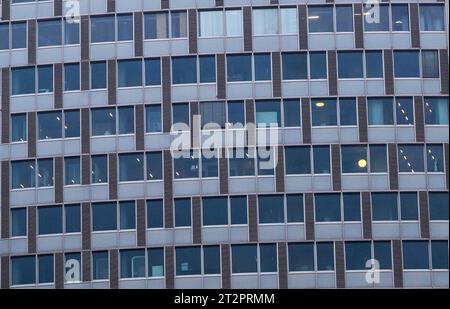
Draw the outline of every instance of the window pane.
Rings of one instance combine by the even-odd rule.
[[[270,80],[272,79],[271,72],[271,61],[270,54],[256,54],[254,55],[255,75],[255,80],[258,81],[266,80]]]
[[[199,56],[200,72],[200,83],[212,83],[216,82],[216,67],[215,69],[216,63],[215,56],[213,55],[208,55],[206,56]]]
[[[443,146],[441,145],[427,145],[426,151],[427,155],[427,171],[435,173],[436,172],[444,172],[444,163],[443,150]]]
[[[62,233],[62,206],[50,206],[48,207],[38,207],[38,235],[57,234]]]
[[[77,63],[73,64],[64,64],[64,91],[71,91],[80,90],[80,70],[79,65],[80,64]]]
[[[420,31],[445,31],[444,20],[444,5],[423,4],[419,4],[420,11]]]
[[[19,189],[35,187],[35,164],[34,160],[27,160],[25,161],[17,161],[11,163],[12,173],[12,189]]]
[[[131,14],[119,14],[118,13],[117,18],[118,38],[117,36],[118,41],[124,41],[133,40],[133,15]]]
[[[157,180],[162,179],[162,153],[160,152],[147,152],[146,154],[147,166],[147,180]]]
[[[78,157],[72,157],[68,158],[64,158],[65,168],[65,185],[73,185],[80,184],[80,158]]]
[[[220,247],[218,246],[205,246],[203,248],[204,270],[204,274],[220,274],[221,265],[220,262]]]
[[[65,138],[81,137],[80,136],[80,111],[78,110],[72,110],[68,111],[64,112],[65,123],[64,130]]]
[[[245,81],[252,81],[252,55],[227,55],[227,78],[228,82]]]
[[[372,205],[372,221],[389,221],[398,220],[397,193],[371,193]]]
[[[132,106],[130,107],[120,107],[118,108],[119,120],[119,134],[133,134],[134,132],[134,107]]]
[[[224,33],[223,28],[223,10],[212,10],[210,11],[200,11],[199,14],[200,32],[199,37],[214,37],[223,36]]]
[[[449,267],[448,260],[448,241],[442,240],[432,240],[431,242],[432,260],[432,268],[435,269],[448,269]]]
[[[419,58],[419,51],[394,51],[394,72],[395,72],[394,76],[397,78],[401,78],[420,77]]]
[[[357,125],[357,118],[356,103],[356,99],[354,98],[340,98],[339,101],[340,121],[340,125],[343,126],[352,126]]]
[[[150,248],[147,250],[148,258],[148,276],[151,277],[160,277],[164,276],[164,249],[162,248]]]
[[[135,203],[136,202],[133,201],[129,202],[121,202],[119,203],[120,211],[120,229],[125,230],[137,229],[136,228],[136,218]]]
[[[108,252],[106,251],[102,251],[98,252],[92,252],[92,268],[93,280],[101,280],[108,279],[109,275],[109,259]]]
[[[287,213],[287,221],[288,223],[295,222],[304,222],[303,198],[303,194],[289,194],[291,195],[286,195]]]
[[[9,23],[5,22],[7,23],[0,23],[0,50],[5,50],[9,49]]]
[[[38,21],[38,46],[40,47],[49,46],[62,45],[62,32],[61,19],[57,20],[42,20]]]
[[[227,103],[228,111],[228,123],[233,124],[231,125],[241,124],[242,128],[245,123],[245,119],[244,104],[242,101],[232,102],[228,101]]]
[[[213,225],[224,225],[228,224],[228,202],[226,197],[210,197],[206,198],[202,198],[202,208],[203,224],[204,226]]]
[[[214,152],[214,150],[209,151],[203,150],[202,153],[202,177],[206,178],[209,177],[218,177],[218,159]]]
[[[309,53],[310,59],[310,78],[313,79],[327,79],[327,65],[326,52],[311,52]]]
[[[333,32],[333,6],[308,6],[308,11],[309,31],[310,33],[321,32]]]
[[[53,92],[53,65],[45,65],[41,66],[38,66],[38,93],[48,93]]]
[[[176,257],[176,276],[191,275],[201,275],[201,247],[178,247],[175,249]]]
[[[314,271],[314,243],[289,243],[288,246],[288,250],[289,270],[290,272],[297,271]]]
[[[300,127],[301,122],[300,119],[300,101],[297,99],[285,99],[284,101],[283,99],[284,115],[284,127]]]
[[[175,217],[175,227],[180,227],[191,226],[191,199],[189,198],[183,198],[181,199],[175,199],[174,201]]]
[[[73,233],[80,232],[81,230],[81,216],[80,205],[76,204],[74,205],[66,205],[64,206],[65,216],[65,233]]]
[[[144,161],[143,154],[137,154],[131,153],[133,154],[119,154],[119,181],[135,181],[144,180]]]
[[[145,249],[136,249],[132,250],[120,250],[120,278],[138,278],[146,276],[145,267]]]
[[[12,285],[16,285],[33,284],[36,282],[36,260],[34,255],[32,256],[27,256],[11,257],[11,261],[12,281],[11,280]]]
[[[178,157],[174,157],[174,178],[178,179],[187,178],[199,178],[199,162],[198,153],[193,153],[192,151],[189,155],[189,152],[184,152]]]
[[[393,98],[367,98],[368,111],[369,125],[394,125],[393,112]]]
[[[415,192],[400,192],[401,217],[401,220],[418,220],[418,208],[417,193]]]
[[[163,201],[161,200],[148,200],[147,203],[147,228],[162,228],[163,226],[163,219],[164,215],[163,208]]]
[[[161,59],[158,58],[154,59],[146,59],[144,60],[145,70],[145,86],[161,85],[161,67],[160,60]]]
[[[377,10],[373,9],[370,4],[369,6],[363,5],[364,16],[364,31],[389,31],[389,5],[377,5]],[[376,14],[379,16],[374,16]],[[378,11],[375,13],[373,12]]]
[[[449,199],[448,192],[429,192],[429,206],[430,220],[449,220]]]
[[[336,99],[311,99],[312,126],[333,126],[337,125],[337,106]]]
[[[399,144],[398,147],[399,172],[405,172],[409,173],[424,172],[424,162],[423,145],[409,145]]]
[[[379,263],[380,269],[392,269],[391,245],[391,241],[374,241],[374,257]]]
[[[316,245],[317,253],[317,270],[320,271],[333,271],[334,269],[334,247],[332,242],[325,242],[321,243],[317,243]]]
[[[315,222],[326,222],[341,221],[340,204],[340,194],[315,194]]]
[[[12,209],[11,210],[11,235],[12,237],[25,236],[27,235],[27,208],[14,208]]]
[[[69,45],[75,44],[79,44],[80,37],[79,32],[79,24],[81,23],[74,22],[71,20],[65,19],[64,26],[64,44]]]
[[[255,175],[255,163],[254,156],[255,158],[254,150],[250,151],[247,149],[232,149],[229,159],[229,166],[230,176],[248,176]]]
[[[178,124],[176,123],[181,123],[187,125],[188,127],[190,123],[190,119],[189,106],[187,103],[178,103],[172,105],[173,121],[173,125]]]
[[[92,183],[107,183],[108,181],[107,177],[108,173],[107,168],[107,156],[105,155],[99,155],[95,156],[92,156],[91,164],[92,164],[91,172],[92,176]]]
[[[257,272],[258,267],[257,266],[257,245],[245,244],[247,245],[231,245],[232,257],[232,273],[253,273]]]
[[[258,200],[259,212],[258,210],[259,222],[260,224],[269,223],[284,223],[284,195],[264,195],[262,196],[258,196]]]
[[[62,137],[62,117],[61,112],[39,112],[38,115],[38,139],[42,140],[43,139],[54,139]]]
[[[388,171],[387,164],[387,158],[386,145],[371,145],[369,146],[370,156],[370,171],[373,173],[385,173]]]
[[[294,53],[282,53],[282,62],[283,80],[295,80],[306,79],[308,78],[307,53],[301,52],[296,52]]]
[[[449,116],[448,107],[449,103],[448,98],[429,98],[425,97],[425,123],[429,125],[449,125]]]
[[[344,206],[343,204],[344,216],[344,221],[361,221],[361,215],[360,194],[358,193],[343,193],[343,200]]]
[[[81,254],[79,253],[67,253],[63,256],[65,257],[64,265],[65,265],[64,269],[65,275],[65,282],[80,282],[81,280],[81,272],[82,268],[81,261]]]
[[[314,169],[314,174],[330,174],[331,170],[330,169],[330,150],[329,146],[313,146]]]
[[[279,100],[265,100],[261,101],[255,101],[256,111],[256,123],[257,127],[269,127],[274,126],[278,127],[281,126],[281,104]]]
[[[176,57],[172,58],[172,78],[173,84],[190,84],[197,83],[197,57]]]
[[[396,106],[397,124],[400,125],[414,125],[413,102],[411,97],[406,97],[408,98],[396,98]]]
[[[147,105],[145,106],[146,116],[146,132],[149,133],[157,132],[161,132],[162,128],[161,117],[161,105],[157,104],[159,105]]]
[[[231,224],[247,224],[247,197],[245,196],[232,196],[234,197],[230,197],[231,219]]]
[[[178,12],[171,12],[171,37],[174,38],[180,38],[187,37],[187,16],[186,11],[182,11]]]
[[[352,5],[337,5],[336,8],[336,20],[337,32],[353,32],[353,12]]]
[[[367,78],[383,78],[383,56],[382,51],[365,51],[366,75]]]
[[[221,128],[225,128],[225,121],[226,115],[225,106],[225,102],[221,101],[215,101],[211,102],[201,102],[200,105],[201,125],[203,129],[208,128],[214,129]]]
[[[38,163],[38,187],[49,187],[53,186],[53,158],[49,159],[41,159],[37,161]]]
[[[278,32],[278,9],[253,9],[253,35],[275,34],[279,33]]]
[[[293,147],[285,147],[285,152],[286,164],[285,162],[286,170],[286,174],[311,174],[311,168],[310,147],[306,146],[306,147],[297,146]]]
[[[341,146],[342,173],[367,173],[367,146]]]
[[[294,34],[298,33],[297,9],[295,8],[280,8],[281,20],[281,34]]]
[[[93,224],[92,230],[95,231],[117,230],[117,202],[112,202],[110,203],[92,203],[92,226]]]
[[[238,9],[231,9],[225,11],[226,17],[226,35],[229,36],[241,36],[242,34],[243,21],[242,20],[242,10]]]
[[[403,240],[403,265],[404,269],[429,269],[429,258],[428,245],[428,241],[407,241]]]
[[[339,51],[337,55],[338,55],[338,78],[363,78],[363,53],[360,51]]]
[[[367,261],[371,259],[371,246],[370,242],[366,241],[362,242],[345,242],[345,252],[346,270],[368,270],[365,266]]]
[[[38,271],[39,275],[39,283],[50,283],[54,282],[54,267],[53,254],[49,255],[44,255],[38,256],[38,263],[39,267]]]
[[[27,44],[27,23],[25,22],[13,22],[15,23],[11,23],[11,31],[12,45],[12,49],[26,48]]]
[[[22,67],[20,68],[11,68],[11,85],[12,83],[11,91],[11,95],[35,94],[35,67]]]
[[[108,42],[115,41],[115,17],[112,15],[108,16],[90,16],[91,26],[91,43],[102,42]]]
[[[91,62],[91,89],[106,89],[106,62],[102,61],[98,62]]]
[[[107,135],[112,135],[116,134],[116,112],[115,108],[97,108],[91,110],[92,122],[91,121],[92,129],[92,136]]]
[[[257,174],[260,175],[274,175],[275,160],[271,160],[275,157],[275,148],[267,147],[258,147],[257,150]]]
[[[277,248],[276,244],[261,244],[259,245],[260,253],[260,269],[261,273],[273,272],[277,272]]]
[[[27,119],[26,114],[14,114],[16,115],[11,115],[11,142],[22,142],[27,140]]]
[[[396,5],[391,5],[392,15],[392,30],[395,31],[409,31],[409,14],[408,5],[402,5],[394,4]]]
[[[139,59],[135,60],[118,60],[118,87],[131,87],[142,86],[142,60]]]
[[[422,74],[424,78],[439,78],[439,56],[438,51],[422,51]]]
[[[144,29],[145,39],[161,39],[168,38],[168,22],[167,13],[144,13]]]

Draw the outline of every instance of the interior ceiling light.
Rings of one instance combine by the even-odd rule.
[[[325,103],[320,101],[318,102],[316,102],[315,105],[320,108],[325,106]]]
[[[364,159],[360,159],[358,162],[358,166],[361,168],[365,168],[367,165],[367,161]]]

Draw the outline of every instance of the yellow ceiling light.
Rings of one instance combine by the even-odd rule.
[[[367,165],[367,161],[364,159],[360,159],[358,162],[358,166],[361,168],[365,168]]]
[[[325,103],[321,101],[317,102],[316,101],[315,105],[320,108],[325,106]]]

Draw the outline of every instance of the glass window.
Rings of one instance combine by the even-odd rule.
[[[128,202],[129,201],[125,202],[119,202],[120,214],[120,229],[123,230],[131,230],[136,229],[136,216],[135,203],[134,201]]]
[[[11,162],[12,174],[12,189],[19,189],[35,187],[35,164],[34,160],[26,160],[24,161],[19,161]]]
[[[418,208],[417,193],[415,192],[400,192],[400,198],[401,216],[401,220],[411,221],[414,220],[418,220]]]
[[[92,136],[108,135],[112,135],[116,134],[116,108],[97,108],[91,110],[92,122],[91,121],[92,129]]]
[[[337,32],[353,32],[353,10],[352,5],[336,5],[336,22]]]
[[[145,86],[161,85],[161,66],[159,57],[154,59],[146,59],[144,60],[145,72]]]
[[[231,245],[232,257],[232,273],[256,273],[258,268],[257,263],[258,263],[257,256],[257,245],[251,244],[247,244],[243,245]]]
[[[429,192],[429,206],[430,220],[449,220],[449,199],[448,192]]]
[[[134,152],[130,154],[119,154],[119,181],[137,181],[144,180],[144,159],[142,153],[135,154]]]
[[[334,269],[334,247],[332,242],[322,242],[316,244],[317,254],[317,270],[320,271],[333,271]]]
[[[358,145],[342,145],[341,148],[342,173],[367,173],[367,147]]]
[[[168,29],[169,29],[167,13],[144,13],[144,33],[145,39],[161,39],[168,38]]]
[[[27,208],[12,208],[11,211],[11,236],[13,237],[26,236],[27,234]]]
[[[383,78],[383,56],[382,51],[365,51],[366,76],[368,78]]]
[[[65,219],[65,233],[76,233],[81,231],[81,213],[80,206],[79,204],[75,204],[73,205],[64,205]]]
[[[117,230],[117,202],[110,202],[108,203],[92,203],[92,231],[98,231]]]
[[[423,145],[411,145],[399,144],[398,147],[399,172],[415,173],[416,172],[424,172],[424,162]]]
[[[5,22],[7,23],[0,23],[0,50],[5,50],[9,49],[9,23]]]
[[[79,24],[81,23],[73,22],[74,21],[68,19],[64,19],[64,44],[67,45],[79,44],[80,37],[79,32]]]
[[[133,15],[131,14],[118,14],[117,17],[117,34],[118,32],[117,40],[120,41],[129,41],[133,40]]]
[[[108,252],[106,251],[98,251],[96,252],[92,252],[92,270],[93,280],[104,280],[109,278],[109,259]]]
[[[385,173],[388,171],[387,162],[387,152],[386,145],[380,145],[376,144],[378,145],[371,145],[369,146],[370,156],[370,172],[375,173]]]
[[[79,253],[66,253],[64,257],[65,257],[64,265],[65,265],[64,269],[65,275],[65,282],[80,282],[81,280],[81,272],[82,268],[81,261],[81,254]]]
[[[261,54],[256,54],[254,55],[255,75],[255,80],[258,81],[265,81],[270,80],[272,79],[271,72],[271,58],[269,53],[265,53]]]
[[[221,101],[215,101],[211,102],[201,102],[200,105],[201,125],[203,129],[208,128],[215,129],[218,127],[225,128],[225,122],[226,114],[225,107],[225,102]]]
[[[162,228],[163,226],[163,219],[164,215],[163,204],[163,200],[149,200],[146,202],[147,206],[147,228]]]
[[[301,112],[300,111],[300,101],[297,99],[285,99],[284,101],[283,99],[284,117],[284,127],[300,127],[301,123],[300,116]]]
[[[315,194],[315,222],[332,222],[341,221],[341,215],[340,208],[341,210],[340,201],[340,194]]]
[[[114,15],[109,15],[105,16],[90,16],[91,26],[91,33],[90,35],[91,39],[91,43],[104,42],[108,42],[115,41],[115,19]]]
[[[228,224],[228,202],[226,197],[209,197],[205,198],[202,198],[202,208],[203,224],[204,226],[213,225],[224,225]]]
[[[227,55],[227,82],[248,81],[252,81],[252,56],[249,54],[242,54],[240,55]]]
[[[38,256],[38,265],[39,283],[50,283],[54,282],[54,269],[53,254],[49,254],[51,255],[42,255]]]
[[[231,224],[247,224],[247,197],[245,196],[231,196],[230,199],[231,222]]]
[[[308,146],[295,146],[293,147],[285,147],[285,159],[286,174],[311,174],[311,163],[310,152],[311,148]]]
[[[48,93],[53,92],[53,65],[41,65],[43,66],[38,66],[38,71],[37,69],[38,75],[38,93]]]
[[[194,56],[189,56],[185,57],[172,57],[172,78],[173,84],[190,84],[197,83],[197,58]]]
[[[333,126],[337,125],[337,106],[336,99],[311,99],[312,126]]]
[[[147,152],[146,154],[147,166],[147,180],[157,180],[162,179],[162,153],[160,152]]]
[[[327,79],[327,63],[326,52],[311,52],[309,53],[310,59],[310,78],[313,79]]]
[[[262,127],[281,126],[281,104],[279,100],[259,100],[255,102],[256,110],[256,123],[257,127]]]
[[[282,7],[281,9],[280,7],[281,25],[281,34],[294,34],[298,33],[297,9],[295,8],[286,8]]]
[[[68,110],[64,111],[64,118],[65,122],[64,129],[64,134],[65,138],[66,138],[80,137],[80,111],[78,110],[71,110],[67,111]]]
[[[250,176],[255,175],[255,163],[254,156],[255,158],[254,150],[240,148],[238,149],[231,149],[231,153],[229,159],[229,166],[230,176]]]
[[[275,163],[273,159],[271,162],[271,158],[274,158],[275,154],[275,148],[267,147],[259,147],[255,150],[257,150],[257,174],[260,175],[274,175],[274,169]]]
[[[429,125],[448,125],[449,123],[448,98],[435,98],[425,97],[425,123]]]
[[[314,271],[314,243],[288,243],[288,258],[289,262],[288,269],[290,272],[299,271]]]
[[[361,221],[361,215],[360,194],[358,193],[343,193],[343,203],[344,221]]]
[[[38,187],[49,187],[53,186],[53,158],[49,159],[41,159],[37,161],[38,165]]]
[[[408,5],[397,4],[393,4],[392,6],[391,4],[392,18],[392,30],[395,31],[409,31],[409,14]]]
[[[295,80],[308,79],[307,53],[303,52],[291,52],[289,53],[282,53],[282,72],[283,72],[282,76],[283,80]]]
[[[278,10],[274,8],[267,9],[265,8],[263,9],[253,9],[253,34],[257,35],[278,34]]]
[[[118,107],[119,123],[118,125],[119,129],[119,134],[133,134],[134,132],[134,108],[133,106],[130,106],[126,107]]]
[[[148,260],[148,276],[151,277],[160,277],[164,276],[164,249],[162,248],[149,248],[148,250],[147,248]]]
[[[11,68],[11,95],[35,94],[35,67],[20,67],[18,68]]]
[[[392,264],[391,245],[391,241],[374,241],[374,257],[379,263],[380,269],[392,269]]]
[[[62,112],[40,112],[37,114],[38,122],[38,140],[49,139],[53,139],[62,138]]]
[[[345,252],[346,270],[368,270],[365,266],[367,261],[371,259],[371,243],[368,241],[357,241],[353,242],[345,242]]]
[[[207,11],[199,11],[199,21],[200,25],[199,30],[200,30],[199,37],[214,37],[223,36],[224,32],[223,27],[223,10],[209,10]]]
[[[23,142],[27,140],[27,118],[26,114],[13,114],[15,115],[11,115],[11,142]]]
[[[80,70],[79,63],[74,63],[72,64],[64,64],[64,91],[73,91],[80,90]]]
[[[393,110],[393,98],[383,98],[367,98],[369,125],[394,125]]]
[[[405,78],[420,77],[419,58],[419,51],[405,51],[394,51],[394,76],[397,78]]]
[[[107,88],[106,79],[106,62],[104,61],[101,61],[97,62],[91,62],[91,89],[105,89]]]
[[[260,272],[263,273],[273,272],[276,273],[277,271],[277,245],[275,244],[261,244],[259,245],[260,257]]]
[[[220,262],[220,247],[218,246],[204,246],[203,249],[204,270],[204,274],[220,274],[221,265]]]
[[[146,276],[145,265],[145,249],[133,249],[131,250],[120,250],[120,278],[140,278]]]
[[[176,276],[191,275],[201,275],[201,247],[175,247],[176,261]]]
[[[175,227],[182,227],[191,226],[191,199],[189,198],[182,198],[180,199],[175,199],[174,201],[175,217]]]
[[[118,87],[133,87],[142,86],[142,59],[136,59],[134,60],[120,60],[116,63],[118,63]]]
[[[363,51],[340,51],[337,53],[338,59],[338,77],[342,79],[347,78],[364,78],[363,69]]]
[[[340,98],[339,101],[340,124],[342,126],[353,126],[357,125],[357,118],[356,103],[356,99],[354,98]]]
[[[49,46],[62,45],[62,32],[61,19],[56,20],[39,20],[37,24],[38,28],[38,46],[40,47]]]
[[[172,109],[173,117],[172,115],[173,125],[180,123],[187,125],[188,127],[190,123],[190,121],[189,104],[187,103],[179,103],[175,104],[172,104]]]
[[[426,146],[427,160],[427,171],[436,173],[437,172],[444,172],[444,164],[443,149],[442,145],[436,145],[430,144]]]
[[[57,234],[62,233],[62,206],[47,206],[45,207],[38,207],[38,231],[39,231],[38,235]]]
[[[439,78],[439,56],[438,51],[434,50],[432,50],[424,51],[426,50],[422,51],[422,72],[423,78]]]
[[[242,34],[243,23],[242,18],[242,11],[239,9],[227,9],[226,11],[225,9],[226,23],[226,35],[229,36],[241,36]]]
[[[202,177],[206,178],[209,177],[218,177],[218,159],[214,152],[214,150],[210,150],[210,151],[203,150],[202,153]]]
[[[12,49],[16,49],[25,48],[27,47],[27,22],[15,22],[11,23],[11,41]]]
[[[327,146],[313,146],[314,169],[314,173],[317,174],[329,174],[331,173],[330,166],[330,148],[327,144]]]
[[[290,195],[286,195],[287,217],[287,222],[289,223],[300,222],[304,222],[303,198],[303,194],[288,194]]]
[[[243,128],[245,123],[245,119],[244,104],[242,101],[229,101],[227,102],[228,112],[228,123],[232,124],[233,125],[241,124]]]
[[[373,8],[370,4],[369,6],[364,5],[363,8],[364,14],[363,12],[364,20],[364,31],[389,31],[389,5],[377,5],[377,8]]]
[[[199,178],[199,160],[198,153],[194,154],[191,150],[191,152],[183,152],[178,155],[174,159],[174,179],[191,178]]]
[[[444,5],[426,4],[419,4],[420,11],[420,31],[445,31],[444,20],[445,22],[444,13]]]
[[[431,241],[432,263],[432,268],[435,269],[448,269],[449,267],[448,260],[449,262],[448,251],[448,241],[444,240],[433,240]]]
[[[396,114],[397,124],[400,125],[414,125],[413,102],[411,97],[399,98],[398,97],[395,99],[396,103]]]
[[[308,6],[308,11],[309,33],[326,32],[333,32],[333,6]]]
[[[216,82],[216,64],[215,55],[206,55],[202,56],[199,56],[200,74],[200,83],[212,83]]]
[[[371,193],[372,207],[372,221],[391,221],[398,220],[397,193],[377,193]]]
[[[12,282],[11,280],[12,285],[16,285],[35,284],[36,280],[36,260],[34,255],[29,256],[21,256],[11,257],[11,262]]]
[[[92,166],[91,168],[92,182],[93,184],[98,183],[107,183],[108,181],[107,174],[108,176],[107,163],[107,156],[105,155],[94,155],[96,156],[92,156],[91,162]]]
[[[429,260],[428,241],[423,241],[419,240],[415,241],[409,240],[408,241],[404,240],[402,244],[403,244],[403,265],[404,269],[429,269]]]
[[[176,12],[171,12],[171,37],[174,38],[180,38],[187,37],[187,15],[186,11],[180,11]]]
[[[258,197],[258,209],[259,222],[260,224],[269,223],[284,223],[284,195],[263,195]]]
[[[148,133],[161,132],[162,130],[161,109],[161,105],[157,104],[158,105],[147,105],[145,106],[146,118],[146,132]]]

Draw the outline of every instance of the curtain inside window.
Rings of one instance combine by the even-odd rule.
[[[254,18],[253,26],[253,30],[255,35],[271,34],[277,34],[278,30],[278,13],[277,9],[255,9],[253,12],[253,20]]]
[[[368,107],[369,125],[393,125],[393,112],[392,99],[385,99],[381,98],[379,99],[372,99],[368,100]]]
[[[297,33],[297,12],[296,8],[282,8],[281,11],[281,33],[284,34],[293,34]]]
[[[222,128],[224,128],[226,114],[225,109],[225,103],[223,102],[202,102],[201,105],[202,127],[205,127],[205,125],[213,123],[220,126]]]
[[[227,10],[226,13],[226,22],[227,36],[241,36],[242,34],[242,22],[243,24],[242,17],[242,11],[240,10]]]
[[[210,37],[223,36],[223,11],[201,11],[200,14],[200,37]]]
[[[424,78],[438,78],[439,76],[439,61],[438,52],[436,51],[423,51],[422,55],[423,75]]]

